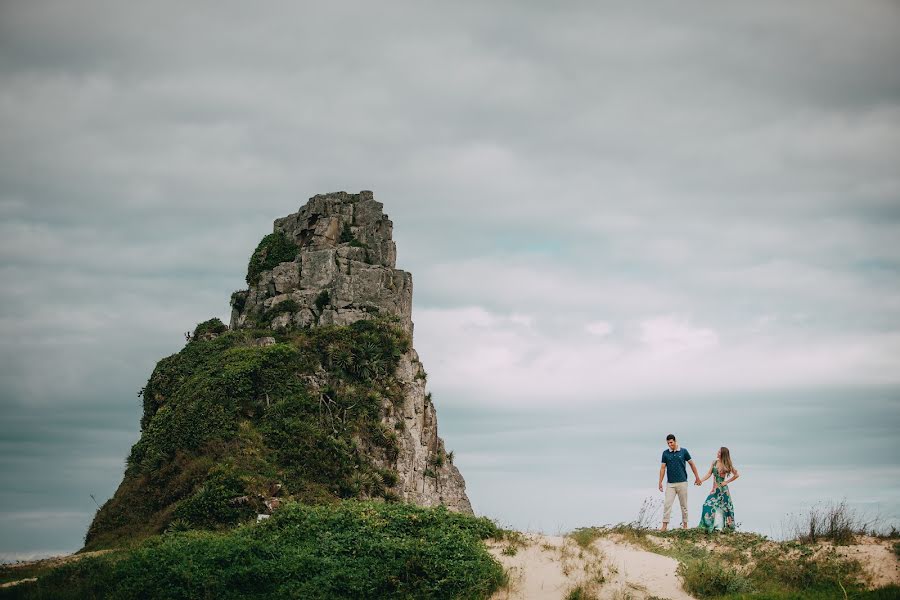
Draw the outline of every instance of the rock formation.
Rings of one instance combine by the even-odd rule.
[[[358,194],[339,192],[314,196],[296,213],[274,220],[274,234],[283,236],[299,249],[295,258],[262,271],[249,282],[249,289],[232,296],[231,328],[258,327],[260,315],[274,315],[266,324],[276,330],[294,327],[303,328],[329,324],[348,325],[356,321],[388,315],[396,317],[400,325],[411,337],[413,332],[411,313],[413,287],[411,274],[396,268],[396,248],[392,236],[392,223],[383,212],[383,204],[374,200],[372,192],[363,191]],[[383,401],[383,425],[399,433],[399,450],[395,462],[372,451],[381,467],[396,470],[399,480],[394,489],[402,500],[424,506],[445,505],[453,510],[472,513],[461,474],[445,451],[443,441],[438,435],[437,417],[430,393],[426,393],[426,374],[416,352],[412,347],[401,358],[395,374],[403,402]],[[311,378],[312,387],[323,384]]]

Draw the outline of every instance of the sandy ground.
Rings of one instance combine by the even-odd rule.
[[[683,589],[676,575],[677,560],[649,552],[609,538],[596,540],[589,549],[582,549],[569,538],[528,534],[526,547],[519,548],[513,556],[502,554],[507,543],[491,543],[488,548],[507,570],[510,581],[508,587],[493,596],[491,600],[555,600],[564,599],[569,592],[579,585],[603,599],[631,598],[635,600],[653,597],[675,600],[693,600]]]
[[[881,540],[874,538],[863,538],[858,540],[861,544],[836,547],[838,553],[849,558],[858,560],[862,565],[871,586],[880,587],[892,584],[900,585],[900,562],[894,553],[893,545],[897,540]]]
[[[493,596],[491,600],[559,600],[579,586],[601,599],[612,600],[656,598],[674,600],[690,600],[694,597],[685,592],[676,573],[678,562],[674,559],[653,553],[624,542],[617,536],[606,536],[597,540],[587,549],[580,548],[571,538],[527,533],[525,547],[519,547],[513,555],[503,554],[509,544],[505,542],[489,542],[488,547],[492,555],[502,563],[509,576],[509,586]],[[900,586],[900,563],[893,549],[894,540],[863,538],[856,545],[835,547],[840,555],[859,560],[864,570],[868,585],[873,588],[894,584]],[[671,545],[669,540],[651,535],[652,540],[664,547]],[[709,549],[715,551],[714,543]]]

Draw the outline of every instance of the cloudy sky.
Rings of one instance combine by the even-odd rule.
[[[415,344],[428,371],[443,436],[456,455],[475,509],[512,526],[550,531],[634,518],[643,498],[654,497],[664,434],[674,431],[703,467],[727,444],[744,476],[734,487],[737,518],[744,528],[779,536],[786,518],[815,502],[845,499],[860,512],[895,522],[900,518],[900,470],[895,457],[900,413],[900,11],[897,2],[687,3],[629,4],[506,2],[209,3],[33,2],[4,0],[0,5],[0,522],[0,558],[77,549],[94,511],[117,487],[129,447],[138,437],[139,391],[158,359],[181,349],[184,332],[213,315],[227,320],[229,293],[242,287],[248,256],[276,218],[295,211],[314,193],[371,189],[394,222],[399,267],[414,273]],[[692,522],[704,493],[691,492]]]

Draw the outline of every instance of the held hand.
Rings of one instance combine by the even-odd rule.
[[[663,484],[660,482],[658,487],[660,492],[663,492]]]
[[[700,478],[695,478],[695,486],[701,486],[702,484],[702,480],[701,482]]]

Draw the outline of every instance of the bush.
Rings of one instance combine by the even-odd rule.
[[[235,524],[256,514],[255,507],[249,503],[235,503],[234,499],[244,496],[245,490],[243,483],[232,473],[226,469],[219,467],[212,471],[210,475],[194,494],[179,503],[174,512],[174,518],[180,521],[180,528],[211,528]]]
[[[238,290],[232,293],[230,301],[230,306],[234,309],[239,313],[243,312],[249,293],[247,290]]]
[[[197,325],[190,337],[195,340],[206,334],[215,334],[217,335],[226,332],[228,328],[219,318],[212,318]]]
[[[189,532],[168,534],[151,539],[132,551],[84,559],[64,566],[39,579],[37,583],[0,591],[0,597],[51,598],[191,599],[196,598],[240,599],[283,598],[328,599],[351,598],[487,598],[504,583],[504,571],[479,541],[498,534],[496,526],[488,520],[454,513],[442,508],[426,509],[407,505],[349,501],[329,506],[286,505],[262,524],[247,525],[225,533]]]
[[[734,569],[715,559],[702,559],[700,560],[691,560],[680,564],[677,571],[683,582],[684,588],[689,592],[701,598],[708,598],[730,594],[750,592],[751,588],[750,580]]]
[[[282,232],[275,232],[264,237],[260,242],[249,260],[246,281],[248,285],[255,285],[259,279],[259,275],[264,271],[270,270],[281,263],[293,261],[299,253],[300,248],[295,244]]]

